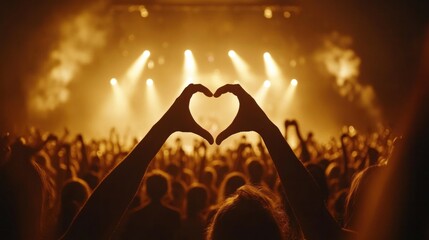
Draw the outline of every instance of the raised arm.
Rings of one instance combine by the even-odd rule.
[[[205,130],[195,122],[190,113],[189,106],[190,99],[194,93],[201,92],[208,96],[212,96],[212,94],[205,86],[190,84],[175,101],[169,109],[159,121],[151,128],[147,134],[134,148],[117,167],[108,174],[95,190],[75,219],[62,239],[108,239],[116,226],[139,188],[142,178],[150,162],[166,140],[171,134],[177,131],[184,132],[192,132],[206,139],[209,143],[213,143],[213,139],[209,132]]]
[[[231,93],[237,96],[240,106],[237,115],[229,127],[222,132],[216,139],[216,143],[219,144],[229,136],[239,132],[248,131],[254,131],[260,134],[263,139],[275,165],[289,202],[298,220],[306,239],[339,239],[342,234],[341,228],[332,217],[327,210],[324,204],[323,198],[317,185],[305,168],[295,155],[278,128],[271,121],[250,95],[239,85],[225,85],[215,92],[214,96],[218,97],[225,93]]]
[[[301,150],[300,158],[302,162],[307,162],[311,160],[311,156],[309,150],[308,151],[307,141],[303,138],[297,121],[295,120],[291,120],[290,123],[290,125],[295,127],[296,134],[300,142]]]

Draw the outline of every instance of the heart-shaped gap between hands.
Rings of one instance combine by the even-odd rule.
[[[239,108],[239,102],[236,96],[231,94],[227,94],[223,95],[218,98],[212,97],[208,97],[202,94],[197,93],[192,96],[189,106],[191,114],[194,119],[199,125],[205,129],[212,135],[214,140],[217,135],[228,127],[232,122],[236,116],[238,112]]]

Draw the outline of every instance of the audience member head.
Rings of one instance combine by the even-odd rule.
[[[170,203],[172,206],[180,210],[181,211],[183,211],[184,204],[186,192],[186,188],[184,183],[182,181],[178,180],[172,180],[171,185],[171,195],[172,199]]]
[[[206,209],[208,205],[208,191],[206,187],[200,184],[195,184],[190,187],[187,193],[186,208],[187,215],[188,217],[192,217],[196,216]]]
[[[226,176],[221,185],[219,195],[219,202],[221,202],[225,199],[234,194],[237,189],[246,184],[246,178],[242,173],[238,172],[231,172]]]
[[[287,218],[283,211],[278,209],[273,200],[256,188],[248,185],[238,188],[237,193],[225,201],[220,207],[208,229],[207,239],[212,240],[248,239],[252,240],[273,239],[286,239],[287,225]]]
[[[168,177],[164,172],[160,171],[153,171],[152,173],[148,174],[148,176],[146,180],[146,192],[148,196],[152,202],[160,202],[163,197],[165,196],[169,189],[169,184]]]
[[[88,198],[90,194],[90,188],[87,183],[83,180],[78,178],[74,178],[72,179],[67,181],[62,188],[61,193],[61,200],[62,204],[67,204],[72,202],[78,205],[78,206],[82,206]]]
[[[225,161],[221,160],[214,160],[212,163],[213,168],[216,170],[217,177],[216,186],[220,186],[223,180],[227,174],[230,170],[228,166],[225,162],[226,160]]]
[[[180,168],[177,164],[171,163],[169,164],[168,164],[165,170],[167,174],[168,173],[173,179],[179,178],[178,177],[180,173]]]
[[[249,176],[249,180],[251,184],[255,185],[259,185],[262,183],[262,179],[264,172],[264,167],[263,163],[259,160],[254,158],[249,158],[246,162],[246,168]]]
[[[209,187],[213,186],[216,181],[217,175],[215,169],[211,167],[206,167],[203,172],[201,178],[201,184],[202,182],[205,186]]]
[[[79,211],[88,198],[90,194],[90,188],[84,180],[78,178],[74,178],[67,181],[62,188],[61,193],[61,206],[60,213],[58,219],[58,227],[57,232],[58,236],[62,235],[66,230],[73,219]]]
[[[352,229],[356,229],[356,223],[358,212],[363,209],[366,200],[370,191],[371,187],[377,180],[381,173],[385,167],[376,165],[367,168],[360,172],[355,175],[352,181],[350,188],[349,193],[346,199],[345,214],[345,221],[346,227]]]

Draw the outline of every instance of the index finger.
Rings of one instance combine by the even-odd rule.
[[[227,84],[217,89],[215,93],[214,92],[214,97],[216,97],[216,98],[226,93],[231,93],[238,97],[240,94],[240,89],[242,89],[240,85],[238,84]]]
[[[198,92],[200,92],[209,97],[213,96],[213,94],[208,88],[201,84],[189,84],[185,89],[184,91],[184,95],[190,98],[192,95]]]

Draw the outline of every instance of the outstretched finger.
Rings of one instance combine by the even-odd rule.
[[[185,90],[185,93],[189,98],[194,94],[198,92],[200,92],[207,96],[208,97],[212,97],[213,95],[213,94],[208,88],[201,84],[189,84]]]
[[[215,96],[216,98],[226,93],[231,93],[237,96],[238,96],[239,92],[239,90],[241,87],[240,85],[236,84],[227,84],[223,86],[219,88],[218,88],[214,94],[214,98]]]

